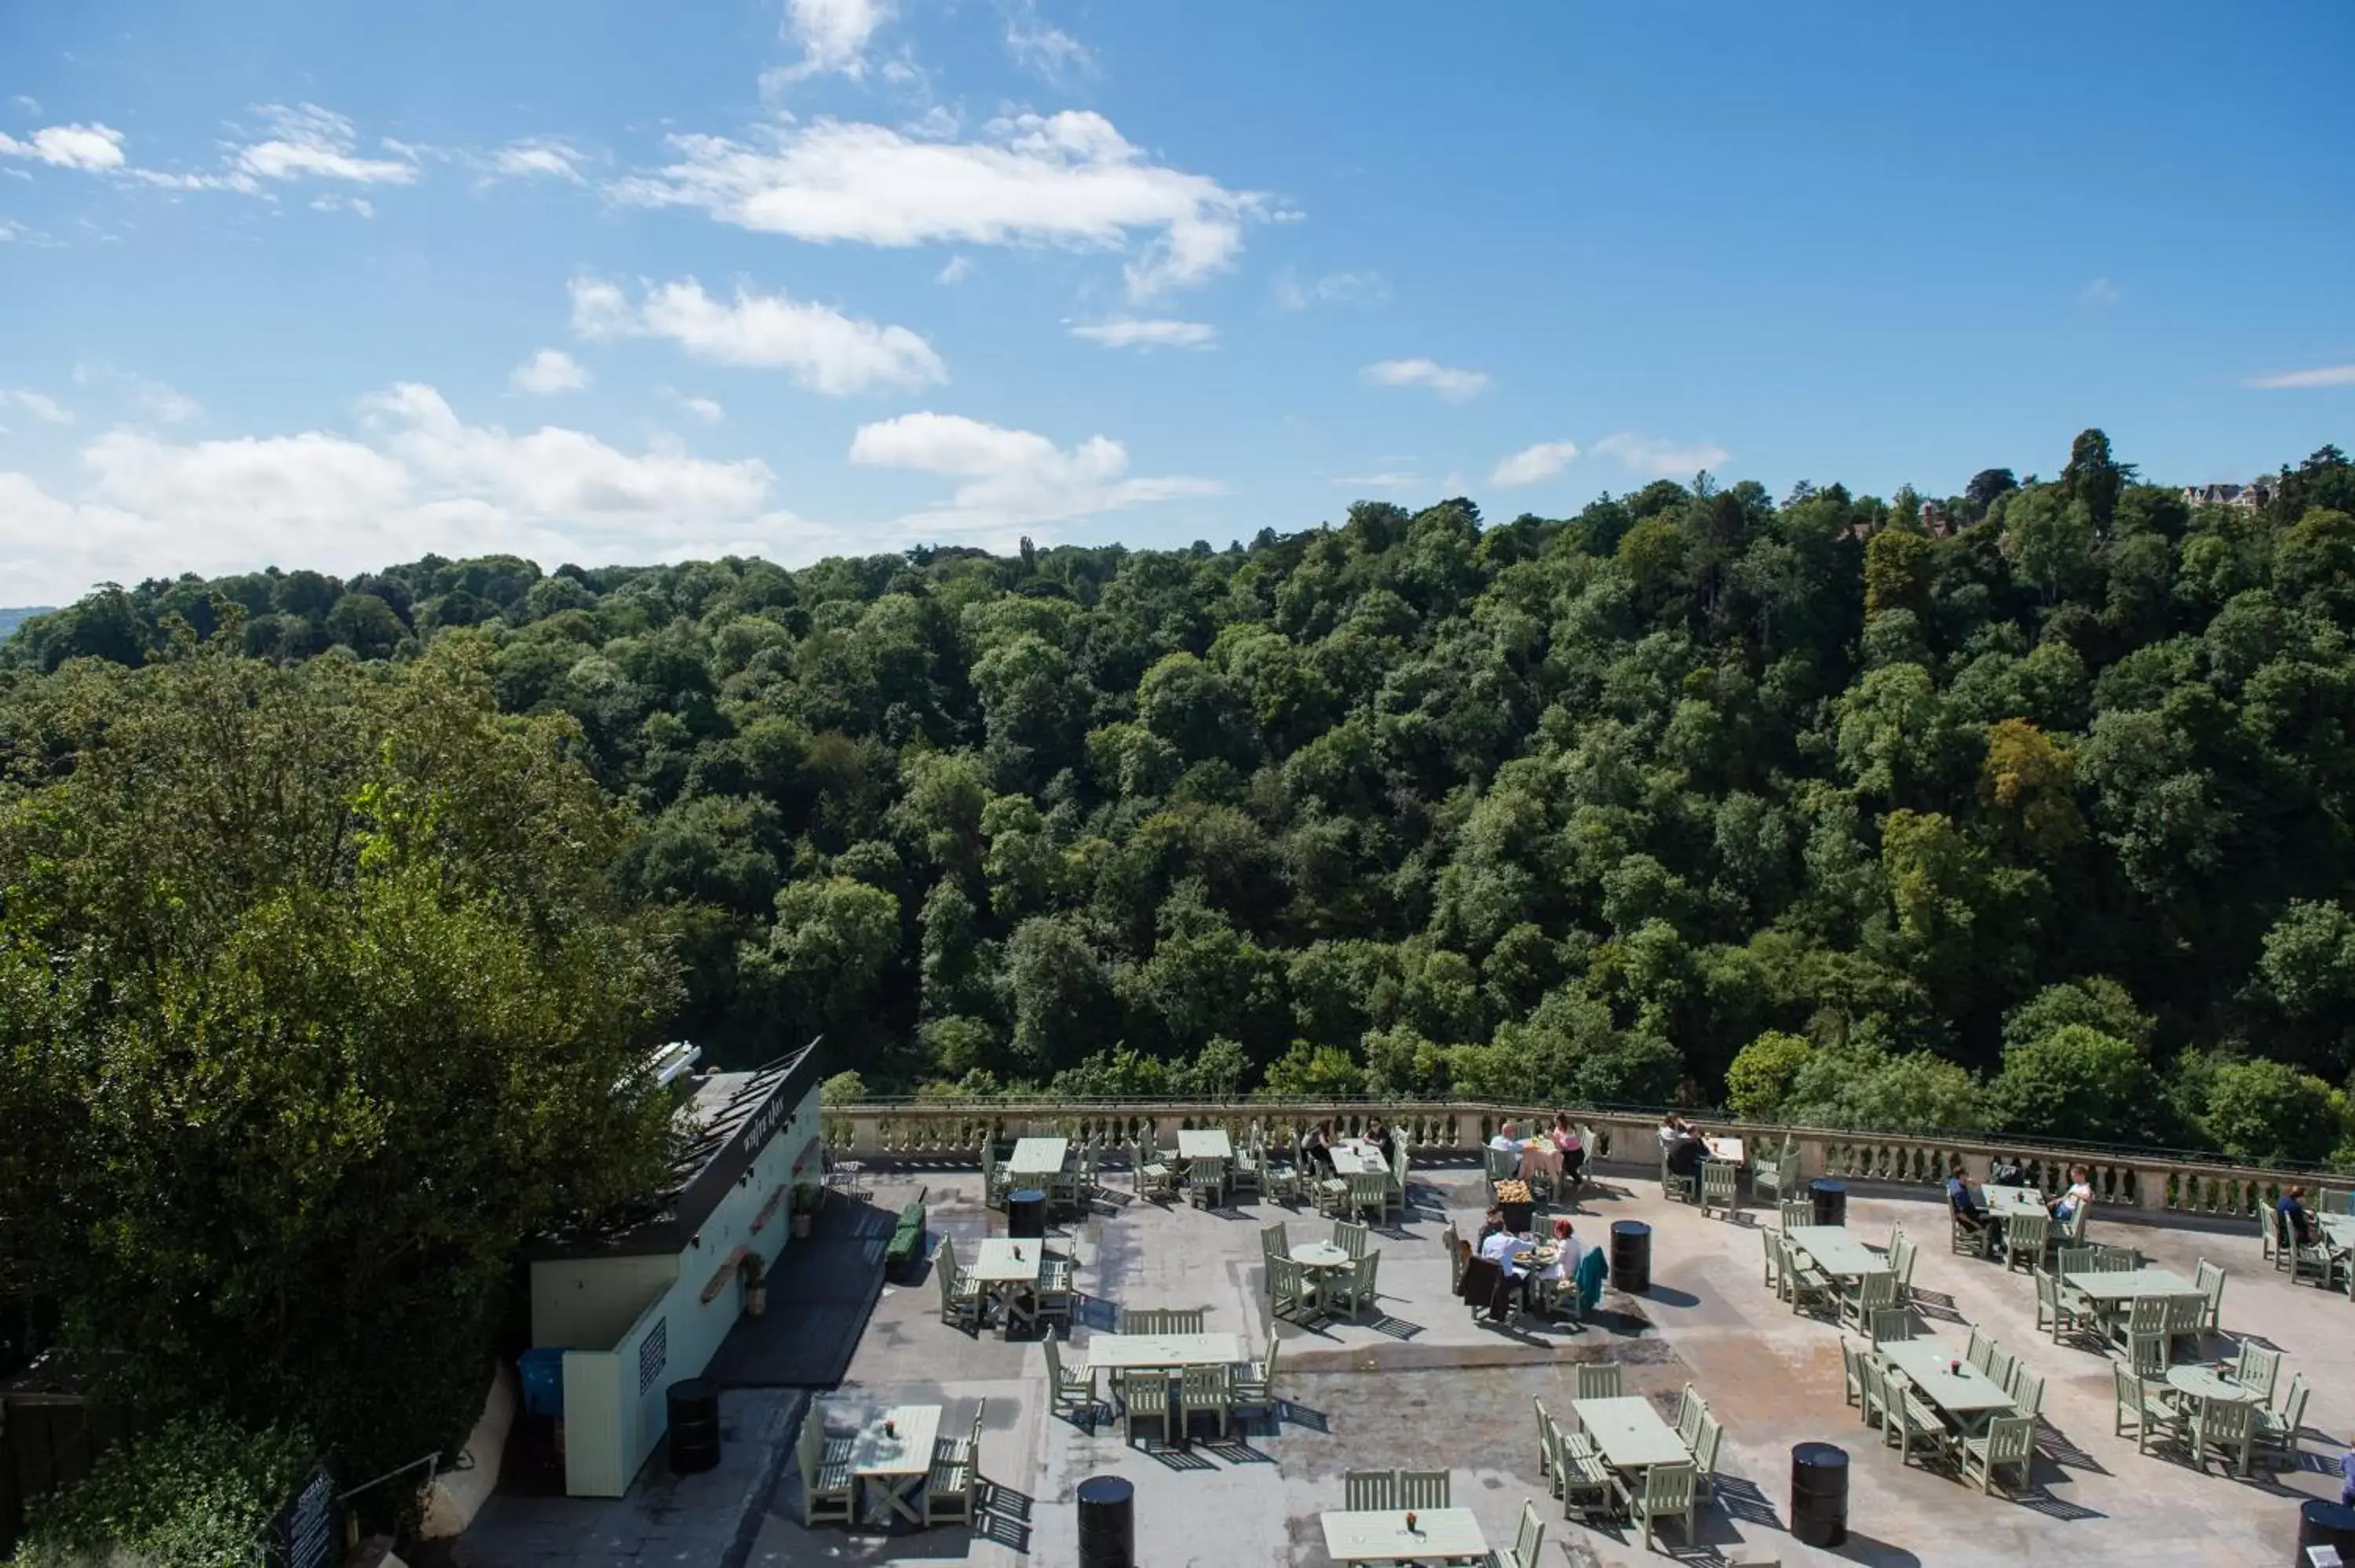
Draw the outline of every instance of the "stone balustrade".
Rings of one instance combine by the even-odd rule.
[[[1509,1119],[1524,1129],[1551,1123],[1552,1109],[1477,1103],[1268,1101],[1108,1102],[1018,1101],[926,1101],[826,1106],[821,1114],[825,1138],[835,1157],[876,1164],[970,1163],[985,1137],[1060,1136],[1092,1143],[1115,1153],[1133,1144],[1169,1148],[1178,1130],[1221,1128],[1240,1143],[1259,1128],[1272,1149],[1286,1149],[1310,1126],[1329,1121],[1340,1135],[1355,1134],[1379,1116],[1414,1155],[1424,1159],[1468,1157]],[[2115,1150],[2100,1152],[2048,1149],[2016,1142],[1877,1134],[1711,1120],[1708,1132],[1743,1137],[1752,1151],[1777,1150],[1787,1138],[1797,1160],[1796,1181],[1821,1176],[1931,1186],[1957,1172],[1984,1178],[1993,1158],[2007,1154],[2026,1165],[2030,1181],[2051,1192],[2066,1185],[2071,1165],[2087,1165],[2098,1202],[2105,1211],[2245,1219],[2271,1205],[2291,1178],[2279,1171]],[[1656,1115],[1573,1110],[1573,1118],[1593,1134],[1591,1155],[1597,1162],[1641,1168],[1657,1162]],[[2319,1206],[2340,1209],[2344,1196],[2326,1193]]]

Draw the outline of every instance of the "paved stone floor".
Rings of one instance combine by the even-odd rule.
[[[1451,1216],[1467,1232],[1476,1225],[1482,1186],[1469,1165],[1418,1172],[1416,1214],[1381,1234],[1384,1321],[1307,1330],[1282,1324],[1284,1418],[1176,1453],[1124,1443],[1116,1421],[1090,1429],[1048,1409],[1043,1353],[1035,1342],[960,1332],[939,1322],[934,1284],[886,1288],[834,1401],[845,1410],[905,1401],[945,1404],[951,1430],[986,1401],[982,1467],[993,1494],[985,1526],[888,1535],[799,1525],[799,1485],[789,1460],[748,1517],[725,1520],[731,1549],[704,1559],[647,1531],[631,1561],[786,1567],[842,1563],[1065,1566],[1077,1561],[1074,1488],[1090,1475],[1120,1475],[1136,1485],[1139,1568],[1324,1564],[1317,1514],[1338,1506],[1344,1469],[1397,1465],[1450,1468],[1456,1504],[1475,1510],[1493,1546],[1508,1543],[1525,1498],[1546,1518],[1545,1563],[1632,1563],[1652,1557],[1628,1531],[1568,1521],[1538,1475],[1530,1397],[1566,1407],[1575,1361],[1617,1360],[1629,1392],[1669,1397],[1690,1381],[1726,1427],[1721,1487],[1690,1548],[1668,1526],[1660,1540],[1669,1555],[1698,1563],[2275,1564],[2291,1559],[2299,1499],[2336,1494],[2339,1446],[2355,1422],[2350,1301],[2281,1277],[2262,1260],[2253,1227],[2228,1234],[2094,1221],[2091,1236],[2134,1245],[2188,1276],[2202,1255],[2228,1268],[2221,1354],[2240,1333],[2279,1346],[2314,1388],[2303,1471],[2244,1480],[2152,1455],[2113,1435],[2111,1370],[2104,1355],[2038,1333],[2030,1277],[1948,1252],[1943,1207],[1924,1196],[1850,1195],[1849,1225],[1875,1244],[1902,1222],[1923,1245],[1915,1278],[1928,1328],[1960,1350],[1976,1323],[2049,1379],[2032,1489],[2021,1498],[1983,1497],[1942,1472],[1902,1467],[1842,1402],[1838,1330],[1793,1314],[1762,1286],[1759,1209],[1705,1218],[1639,1175],[1607,1171],[1572,1214],[1582,1235],[1601,1241],[1610,1219],[1640,1218],[1654,1225],[1652,1291],[1633,1298],[1614,1292],[1584,1331],[1507,1334],[1479,1324],[1450,1296],[1438,1233]],[[1313,1214],[1255,1203],[1220,1213],[1135,1202],[1125,1193],[1066,1235],[1084,1298],[1077,1338],[1112,1327],[1118,1306],[1199,1307],[1255,1350],[1268,1336],[1257,1230],[1281,1217],[1300,1235],[1325,1224]],[[1814,1438],[1841,1443],[1852,1455],[1849,1543],[1837,1553],[1803,1548],[1785,1531],[1790,1445]],[[925,1170],[935,1228],[965,1245],[989,1231],[975,1173]],[[786,1443],[800,1412],[776,1407],[764,1414]]]

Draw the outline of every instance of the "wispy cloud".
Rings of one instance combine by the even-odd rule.
[[[802,62],[771,75],[787,83],[820,74],[835,73],[858,79],[866,73],[868,47],[874,35],[893,15],[890,0],[787,0],[782,35],[804,48]]]
[[[935,276],[935,282],[942,285],[955,285],[964,281],[974,271],[974,265],[968,257],[959,254],[951,257]]]
[[[1219,336],[1218,329],[1210,324],[1175,320],[1122,318],[1090,323],[1073,323],[1067,329],[1073,336],[1111,348],[1133,347],[1146,350],[1160,347],[1199,349],[1215,346]]]
[[[2253,378],[2243,384],[2250,387],[2266,389],[2303,389],[2355,386],[2355,363],[2281,373]]]
[[[1317,305],[1378,302],[1389,296],[1388,285],[1379,274],[1369,271],[1333,271],[1304,284],[1289,266],[1277,274],[1274,284],[1275,300],[1285,310],[1303,310]]]
[[[573,328],[582,338],[595,342],[630,336],[669,338],[697,358],[720,365],[787,369],[804,387],[836,397],[884,388],[913,389],[946,380],[945,366],[927,341],[908,328],[854,319],[829,306],[739,288],[732,301],[714,300],[692,277],[651,287],[634,305],[620,285],[592,279],[576,280],[571,286]]]
[[[1550,479],[1561,473],[1578,455],[1580,450],[1574,442],[1564,440],[1533,444],[1502,459],[1491,472],[1490,482],[1500,487],[1524,486]]]
[[[566,140],[554,137],[535,137],[515,140],[493,151],[486,161],[489,174],[514,178],[553,178],[574,184],[583,183],[581,168],[585,156]]]
[[[566,352],[544,347],[510,373],[509,385],[514,390],[534,396],[549,396],[585,389],[592,383],[589,371]]]
[[[610,188],[618,200],[640,205],[696,207],[721,223],[814,242],[849,242],[897,248],[931,244],[1040,245],[1129,252],[1126,281],[1133,298],[1201,281],[1231,267],[1241,249],[1244,226],[1269,216],[1265,197],[1157,163],[1099,113],[1068,111],[1050,115],[1023,114],[989,122],[977,141],[959,141],[910,129],[828,120],[767,126],[748,142],[699,133],[671,137],[675,161],[654,173],[623,179]]]
[[[1342,476],[1333,481],[1337,486],[1361,491],[1401,491],[1415,488],[1423,483],[1420,474],[1408,471],[1384,471],[1364,475]]]
[[[1492,378],[1485,372],[1444,366],[1424,356],[1378,361],[1362,368],[1361,377],[1369,384],[1387,387],[1425,387],[1447,401],[1461,402],[1477,396],[1488,387]]]
[[[240,147],[234,155],[235,171],[256,180],[277,182],[322,179],[360,184],[410,185],[420,171],[414,155],[378,158],[360,154],[354,122],[347,117],[308,102],[296,105],[268,104],[254,109],[270,128],[269,135]]]
[[[2077,302],[2082,306],[2097,309],[2105,309],[2118,304],[2123,296],[2118,287],[2107,276],[2098,276],[2090,281],[2076,295]]]
[[[64,406],[49,396],[29,390],[0,388],[0,408],[16,408],[45,422],[56,424],[72,424],[74,416]]]
[[[1088,48],[1071,35],[1046,24],[1039,16],[1036,0],[1007,0],[1006,38],[1008,54],[1015,60],[1051,82],[1060,82],[1072,74],[1092,74],[1096,69],[1095,58]]]
[[[1703,470],[1719,469],[1731,456],[1727,450],[1710,443],[1678,443],[1630,431],[1610,433],[1595,442],[1593,450],[1598,455],[1613,457],[1635,472],[1658,477],[1689,477]]]

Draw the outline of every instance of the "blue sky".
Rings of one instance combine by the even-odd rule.
[[[2346,200],[2355,11],[2341,4],[1956,6],[1223,4],[1203,0],[788,0],[659,8],[613,0],[352,7],[280,1],[0,4],[0,603],[60,600],[100,580],[284,565],[349,572],[434,550],[601,563],[747,550],[789,562],[925,542],[1226,540],[1337,519],[1350,500],[1473,496],[1491,516],[1561,514],[1664,472],[1951,493],[1983,465],[2052,472],[2088,423],[2156,479],[2242,478],[2355,433],[2355,207]]]

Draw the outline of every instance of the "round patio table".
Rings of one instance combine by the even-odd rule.
[[[2166,1383],[2179,1393],[2234,1403],[2252,1403],[2258,1398],[2257,1391],[2232,1381],[2213,1367],[2193,1364],[2170,1366],[2166,1375]]]
[[[1316,1308],[1320,1315],[1324,1312],[1321,1281],[1325,1276],[1351,1266],[1354,1261],[1346,1250],[1331,1243],[1310,1243],[1293,1247],[1288,1256],[1310,1276],[1316,1291]]]

